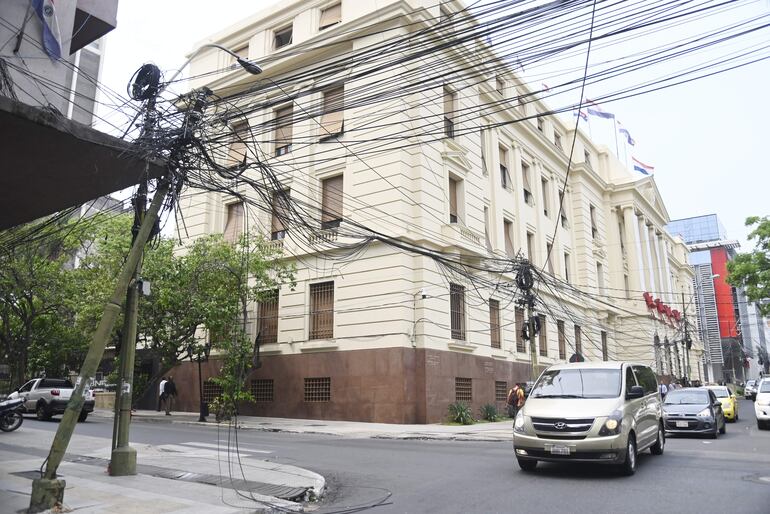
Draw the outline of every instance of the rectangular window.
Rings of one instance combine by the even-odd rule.
[[[223,394],[223,390],[221,386],[207,379],[203,384],[202,398],[205,403],[211,403],[214,399],[219,397]]]
[[[485,130],[480,130],[480,142],[482,174],[485,176],[487,176],[489,172],[487,166],[487,138]]]
[[[258,333],[257,340],[259,344],[277,343],[278,327],[279,301],[279,290],[275,289],[264,299],[258,303]]]
[[[542,118],[537,116],[536,123],[538,131],[543,132],[544,132],[544,122]]]
[[[450,306],[451,328],[451,338],[455,340],[460,340],[464,341],[466,339],[465,320],[465,288],[457,284],[450,284]]]
[[[549,181],[543,177],[541,180],[541,186],[543,206],[543,211],[545,216],[549,217],[550,198],[549,195]]]
[[[603,265],[600,263],[596,263],[597,282],[598,288],[600,294],[605,294],[605,287],[604,276]]]
[[[507,381],[495,381],[495,400],[499,402],[506,401],[507,399],[507,395],[508,385]]]
[[[559,149],[563,149],[562,142],[562,138],[561,134],[555,131],[554,134],[554,142],[555,146]]]
[[[244,227],[244,206],[243,202],[234,202],[236,203],[231,203],[226,206],[227,211],[227,215],[225,227],[223,235],[224,240],[228,242],[233,243],[237,241],[243,233]]]
[[[485,240],[487,249],[491,250],[492,248],[489,232],[490,219],[489,218],[489,211],[488,207],[484,206],[484,220]]]
[[[250,129],[248,121],[242,121],[232,126],[233,135],[229,146],[228,153],[227,165],[230,166],[241,164],[247,156],[247,145],[246,143],[250,135]]]
[[[528,231],[526,236],[527,240],[527,249],[528,259],[531,265],[535,265],[534,255],[535,253],[535,248],[534,235]]]
[[[566,360],[566,341],[565,326],[563,321],[559,320],[557,322],[558,341],[559,359]]]
[[[449,180],[449,222],[453,224],[458,222],[458,205],[457,180],[450,177]]]
[[[304,378],[304,402],[327,402],[331,401],[331,377],[314,377],[312,378]]]
[[[629,278],[627,274],[624,274],[624,281],[625,297],[626,299],[630,299],[630,291]]]
[[[523,337],[524,323],[524,310],[518,307],[514,309],[515,317],[516,343],[516,348],[517,352],[526,353],[526,346],[525,341]]]
[[[547,338],[547,330],[546,319],[545,315],[540,314],[539,317],[540,326],[539,339],[539,355],[543,357],[547,357],[548,353],[547,349],[548,345]]]
[[[626,258],[625,238],[624,223],[624,219],[622,216],[618,224],[618,231],[621,251],[623,258]]]
[[[532,194],[531,192],[532,190],[530,183],[530,166],[522,161],[521,163],[522,173],[522,184],[524,200],[526,204],[530,205],[534,205]]]
[[[605,331],[601,331],[601,337],[602,355],[602,359],[603,361],[607,361],[609,360],[608,351],[608,345],[607,334]]]
[[[339,175],[334,177],[328,178],[322,181],[322,229],[338,228],[343,217],[343,175]]]
[[[288,25],[290,26],[274,31],[274,49],[276,50],[291,44],[292,40],[293,29],[292,25]]]
[[[546,248],[547,254],[546,259],[547,257],[547,269],[549,273],[553,275],[554,274],[553,261],[554,258],[553,253],[553,247],[552,243],[547,243]]]
[[[561,225],[564,230],[569,229],[569,224],[567,214],[568,205],[567,204],[564,191],[560,189],[559,194],[559,201],[561,206]]]
[[[246,60],[248,60],[249,54],[249,45],[247,44],[235,50],[234,53],[240,58]]]
[[[472,402],[472,379],[468,378],[456,377],[455,382],[455,394],[457,402]]]
[[[274,379],[252,379],[250,386],[250,391],[256,402],[270,402],[274,401]]]
[[[585,165],[590,168],[592,167],[592,163],[591,154],[588,150],[584,150],[584,157]]]
[[[272,207],[271,234],[271,240],[281,240],[285,238],[286,234],[286,229],[284,221],[288,219],[291,213],[289,202],[290,202],[290,191],[288,190],[277,191],[273,193]]]
[[[285,155],[291,151],[292,141],[292,130],[293,108],[291,105],[275,111],[275,128],[274,132],[275,150],[275,156]]]
[[[501,185],[503,189],[510,190],[512,186],[508,165],[508,152],[505,148],[501,147],[499,149],[500,173]]]
[[[490,327],[491,341],[491,347],[496,348],[501,348],[501,330],[499,300],[490,299],[489,302]]]
[[[591,228],[591,234],[593,239],[596,240],[598,233],[598,229],[596,221],[596,210],[594,206],[589,204],[589,209]]]
[[[324,339],[333,338],[334,318],[334,281],[310,284],[310,328],[309,339]]]
[[[444,86],[443,92],[444,114],[444,133],[446,137],[454,138],[456,121],[455,117],[456,111],[456,93]]]
[[[504,219],[504,236],[505,248],[506,256],[512,258],[515,256],[515,252],[513,242],[513,222]]]
[[[582,347],[581,328],[579,325],[575,325],[574,327],[575,345],[575,352],[582,355]]]
[[[340,134],[344,131],[344,87],[341,86],[323,93],[323,113],[321,119],[321,130],[320,139],[323,140],[331,138]]]
[[[566,252],[564,254],[564,274],[565,280],[566,282],[570,282],[570,254]]]
[[[321,10],[321,15],[319,25],[319,31],[324,30],[336,24],[341,22],[341,3],[338,3]]]

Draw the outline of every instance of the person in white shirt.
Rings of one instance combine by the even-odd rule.
[[[162,377],[159,386],[158,400],[157,411],[160,412],[162,408],[164,400],[165,400],[165,390],[164,392],[166,381],[167,383],[166,377]]]

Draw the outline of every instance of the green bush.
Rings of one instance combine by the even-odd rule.
[[[486,404],[481,407],[480,411],[481,419],[492,422],[498,421],[500,418],[500,416],[495,405],[491,404]]]
[[[473,417],[472,412],[469,406],[461,402],[456,402],[449,405],[449,415],[450,421],[464,425],[470,425],[475,423],[475,419]]]

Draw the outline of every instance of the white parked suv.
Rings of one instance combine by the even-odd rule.
[[[760,382],[757,388],[756,396],[754,405],[758,428],[761,429],[770,428],[770,378],[763,378]]]
[[[70,380],[66,379],[46,378],[37,378],[27,382],[9,395],[9,399],[20,398],[24,400],[23,407],[24,412],[34,412],[39,420],[48,420],[54,415],[63,414],[73,392],[74,387]],[[92,391],[85,389],[85,400],[78,421],[85,421],[89,413],[93,411],[95,403],[95,399]]]

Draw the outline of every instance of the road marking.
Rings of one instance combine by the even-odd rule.
[[[192,442],[185,442],[180,444],[185,446],[189,446],[214,449],[214,450],[227,451],[227,445],[224,441],[222,444],[218,445],[212,443]],[[239,445],[238,448],[240,452],[256,453],[267,454],[271,454],[274,452],[263,450],[253,449]]]

